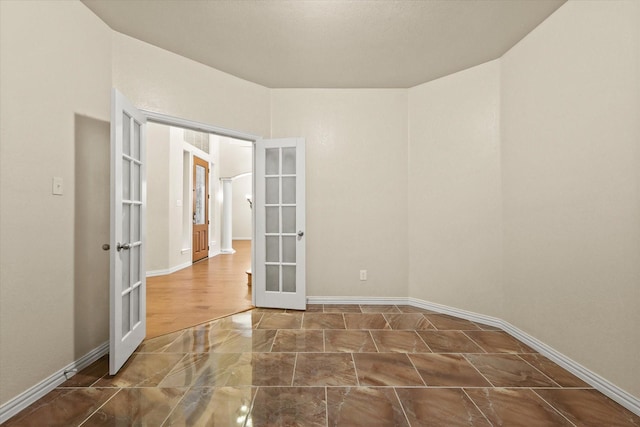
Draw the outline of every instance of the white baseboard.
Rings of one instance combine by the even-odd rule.
[[[53,390],[62,383],[66,381],[65,373],[74,370],[80,371],[109,352],[109,342],[107,341],[75,361],[62,368],[37,384],[0,406],[0,425],[4,422]]]
[[[165,275],[171,274],[180,270],[191,266],[193,262],[185,262],[185,263],[178,265],[168,269],[157,270],[147,271],[146,273],[146,277],[162,276]]]
[[[390,297],[319,297],[307,297],[308,304],[361,304],[365,305],[382,304],[408,305],[458,317],[468,320],[500,328],[515,338],[526,344],[587,383],[599,391],[635,414],[640,415],[640,399],[634,396],[541,341],[502,319],[414,298]]]
[[[233,236],[232,241],[235,240],[239,240],[243,241],[252,240],[252,237],[234,237]]]
[[[372,305],[381,304],[404,305],[409,305],[408,298],[404,297],[365,297],[361,296],[357,297],[324,297],[317,296],[313,297],[307,297],[307,304],[353,304]]]

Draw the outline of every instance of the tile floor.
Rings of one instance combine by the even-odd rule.
[[[107,375],[107,359],[102,358],[8,421],[6,426],[306,426],[640,426],[640,418],[617,404],[527,346],[495,328],[407,306],[310,305],[305,313],[257,309],[145,341],[117,376]]]

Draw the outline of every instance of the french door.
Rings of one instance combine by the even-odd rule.
[[[288,138],[256,141],[255,150],[254,212],[256,225],[254,238],[255,252],[254,268],[255,306],[305,310],[306,306],[305,253],[305,141],[301,138]]]
[[[146,231],[145,227],[146,195],[146,141],[145,137],[146,119],[121,93],[113,88],[112,97],[111,136],[110,261],[110,340],[109,373],[114,376],[146,336],[146,273],[144,260]]]

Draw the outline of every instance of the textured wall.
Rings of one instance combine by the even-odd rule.
[[[499,317],[502,312],[502,274],[501,265],[502,251],[500,173],[499,97],[500,61],[494,61],[409,89],[409,296],[416,298]]]
[[[640,397],[640,373],[638,369],[640,309],[640,140],[640,3],[636,1],[576,2],[567,3],[502,58],[502,154],[504,217],[504,247],[505,319],[635,395]]]
[[[272,138],[301,136],[306,139],[307,213],[307,295],[314,296],[407,296],[407,90],[272,90]],[[359,281],[360,269],[368,269],[368,282]]]

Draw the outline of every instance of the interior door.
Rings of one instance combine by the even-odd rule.
[[[209,166],[207,161],[194,156],[193,177],[193,210],[192,215],[193,219],[192,260],[194,262],[204,259],[208,256],[209,246],[208,230],[209,226]]]
[[[109,373],[114,376],[146,336],[146,279],[144,258],[146,233],[145,225],[146,203],[146,170],[145,166],[146,152],[145,127],[146,118],[120,93],[113,88],[112,97],[111,140],[111,157],[110,276],[110,344]]]
[[[255,304],[259,307],[283,308],[304,310],[306,305],[305,256],[305,141],[301,138],[286,138],[288,139],[257,140],[255,150],[255,163],[254,202],[256,226],[255,239],[255,271],[253,275],[253,285],[255,289]]]

